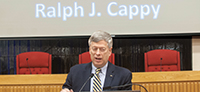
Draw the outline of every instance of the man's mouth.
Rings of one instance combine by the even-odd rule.
[[[96,60],[101,60],[102,58],[95,57]]]

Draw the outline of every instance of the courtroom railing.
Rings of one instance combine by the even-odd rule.
[[[40,74],[36,75],[32,74],[34,75],[0,75],[0,92],[60,92],[60,91],[62,87],[63,82],[64,83],[67,76],[67,74]]]
[[[200,71],[175,71],[173,72],[142,72],[132,73],[133,77],[131,82],[136,83],[143,85],[149,92],[200,92]],[[67,74],[42,74],[36,75],[32,74],[34,75],[0,75],[0,92],[60,92],[62,85],[65,81]],[[141,92],[145,92],[145,90],[141,87],[137,85],[133,85],[133,90],[141,90]]]

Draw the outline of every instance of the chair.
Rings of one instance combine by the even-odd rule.
[[[17,55],[16,58],[16,68],[17,68],[16,70],[17,74],[51,74],[51,69],[52,55],[48,53],[44,52],[40,52],[35,51],[31,52],[25,52]]]
[[[175,50],[163,49],[155,49],[157,50],[152,50],[147,52],[144,54],[145,60],[145,72],[149,72],[162,71],[180,71],[180,54],[179,52]]]
[[[89,52],[85,52],[81,54],[79,54],[79,64],[87,63],[91,62],[91,60]],[[115,56],[113,52],[109,58],[109,61],[113,64],[115,64]]]

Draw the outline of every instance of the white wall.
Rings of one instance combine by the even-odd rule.
[[[200,36],[193,36],[192,39],[192,66],[194,71],[199,70],[200,70]]]
[[[0,37],[42,37],[55,36],[53,37],[62,36],[88,36],[92,33],[97,30],[103,30],[108,32],[114,35],[130,35],[153,34],[166,34],[189,33],[200,33],[200,11],[200,0],[136,0],[104,0],[102,3],[102,0],[51,0],[51,2],[48,0],[1,0],[0,5]]]

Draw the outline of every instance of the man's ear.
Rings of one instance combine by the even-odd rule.
[[[112,53],[112,46],[109,50],[110,54],[109,52],[109,57]]]
[[[91,48],[89,46],[89,53],[91,56]]]

